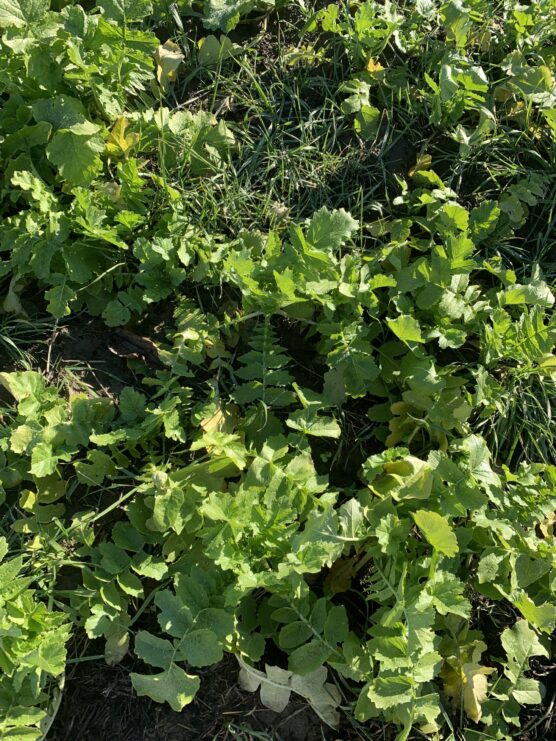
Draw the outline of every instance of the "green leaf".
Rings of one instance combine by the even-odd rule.
[[[97,6],[103,10],[104,17],[122,24],[142,21],[148,16],[152,14],[153,8],[152,3],[148,0],[97,0]]]
[[[39,478],[47,476],[55,472],[58,462],[58,457],[54,453],[51,445],[45,442],[41,442],[34,447],[32,452],[30,472]]]
[[[386,323],[390,330],[400,339],[405,342],[414,342],[423,343],[424,341],[419,323],[415,318],[409,315],[402,315],[395,319],[388,319]]]
[[[50,4],[49,0],[0,0],[0,28],[15,27],[22,28],[42,20],[48,11]]]
[[[99,155],[105,147],[99,137],[79,135],[68,129],[60,129],[53,137],[46,151],[49,160],[57,167],[62,178],[72,185],[87,186],[98,175],[102,168],[102,163]]]
[[[102,483],[106,477],[115,475],[117,469],[115,464],[111,457],[105,453],[97,449],[92,449],[87,455],[86,461],[76,461],[74,465],[79,481],[87,485],[97,485]]]
[[[48,302],[47,309],[53,316],[59,319],[71,314],[71,310],[68,303],[76,298],[76,294],[74,290],[66,284],[64,283],[52,288],[45,292],[45,297]]]
[[[368,141],[375,139],[379,130],[380,121],[381,119],[381,111],[376,107],[369,105],[363,105],[360,110],[356,113],[354,121],[354,129],[361,138]]]
[[[147,696],[159,703],[167,702],[174,711],[179,712],[193,700],[200,686],[200,679],[196,676],[189,675],[173,662],[168,669],[158,674],[148,675],[141,675],[134,672],[130,674],[133,687],[139,696]]]
[[[307,642],[313,635],[313,631],[310,625],[303,621],[294,621],[284,626],[280,631],[278,638],[279,645],[282,649],[289,650],[293,649]]]
[[[55,129],[66,129],[79,131],[83,127],[92,134],[99,132],[99,127],[91,123],[88,119],[84,106],[78,99],[65,95],[57,95],[46,98],[39,98],[33,102],[31,108],[35,121],[40,122],[47,122]]]
[[[490,201],[483,201],[480,205],[473,209],[470,214],[469,221],[470,234],[474,242],[478,244],[488,237],[496,228],[501,212],[496,202]]]
[[[101,559],[100,564],[103,569],[109,573],[115,575],[127,570],[131,563],[131,559],[125,551],[119,548],[112,542],[107,541],[99,544],[98,549],[101,554]]]
[[[214,632],[211,630],[204,628],[191,631],[186,634],[180,642],[180,648],[183,653],[185,658],[190,665],[197,667],[209,666],[218,662],[222,659],[223,653],[222,648]]]
[[[556,605],[552,602],[544,602],[538,606],[524,591],[512,594],[511,598],[513,603],[521,613],[525,619],[531,623],[540,630],[548,634],[552,633],[556,626]]]
[[[543,656],[547,658],[549,655],[546,649],[540,642],[535,631],[530,628],[526,620],[518,620],[513,627],[507,628],[502,632],[501,641],[503,647],[507,655],[507,664],[505,668],[506,677],[516,686],[523,673],[529,669],[529,660],[534,656]]]
[[[324,637],[326,642],[330,645],[334,646],[345,641],[349,632],[349,627],[346,609],[343,605],[334,605],[329,612],[324,627]]]
[[[170,668],[175,656],[176,652],[173,645],[170,641],[157,637],[147,631],[142,630],[136,634],[134,650],[138,657],[151,666],[166,669]]]
[[[288,665],[289,670],[296,674],[303,676],[310,673],[322,666],[331,654],[331,649],[323,642],[315,639],[301,646],[293,651],[289,656]]]
[[[459,552],[459,548],[456,536],[447,518],[432,511],[419,510],[412,514],[415,522],[427,540],[433,547],[437,551],[450,557],[454,556]]]
[[[287,426],[295,430],[298,430],[307,435],[318,437],[324,437],[338,439],[341,435],[341,429],[338,423],[334,418],[326,416],[319,416],[316,412],[311,409],[304,409],[293,412],[286,421]]]
[[[234,53],[234,46],[231,40],[226,36],[221,36],[219,40],[215,35],[210,35],[199,41],[199,49],[197,57],[198,63],[202,66],[215,66],[219,64],[224,60],[230,58]]]
[[[500,477],[492,469],[490,463],[491,455],[484,439],[476,435],[470,435],[460,442],[457,446],[468,454],[467,465],[469,472],[476,480],[489,485],[500,486]]]
[[[203,8],[203,22],[206,27],[210,29],[220,29],[226,33],[234,29],[242,16],[250,12],[256,6],[256,0],[205,0]],[[273,4],[272,0],[267,4]]]
[[[316,249],[323,250],[335,250],[342,246],[352,235],[359,227],[358,223],[348,212],[343,209],[329,211],[326,207],[322,207],[311,218],[305,231],[305,236],[307,243]]]

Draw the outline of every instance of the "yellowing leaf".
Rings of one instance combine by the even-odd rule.
[[[376,61],[371,57],[368,60],[366,67],[366,70],[371,73],[379,72],[384,70],[384,68],[380,63]]]
[[[200,421],[200,425],[205,432],[210,432],[214,430],[226,433],[232,433],[236,428],[238,423],[239,417],[238,413],[240,409],[234,404],[223,404],[219,403],[213,414],[205,417]]]
[[[459,550],[457,539],[453,530],[447,518],[433,511],[417,510],[413,515],[414,521],[426,539],[435,550],[450,557],[456,555]]]
[[[125,134],[128,124],[126,117],[119,116],[116,120],[108,136],[105,144],[105,148],[109,155],[116,157],[127,157],[130,151],[139,140],[139,134],[135,133]]]
[[[225,35],[221,35],[219,40],[215,35],[211,35],[199,40],[198,45],[199,50],[198,55],[198,61],[201,66],[215,66],[232,56],[234,52],[234,46],[230,39]]]
[[[482,714],[481,704],[486,700],[487,696],[488,683],[487,676],[494,672],[493,668],[485,667],[474,662],[464,663],[460,665],[451,661],[445,663],[441,671],[440,675],[444,683],[444,693],[453,700],[456,706],[463,707],[468,717],[475,722],[479,722]]]
[[[155,53],[155,59],[157,74],[157,80],[164,91],[168,90],[170,83],[174,82],[177,76],[177,71],[185,57],[181,51],[179,46],[170,40],[167,40],[164,44],[160,45]]]
[[[416,161],[415,165],[409,170],[408,174],[411,178],[418,172],[425,171],[430,169],[432,165],[432,156],[427,154],[419,154]]]

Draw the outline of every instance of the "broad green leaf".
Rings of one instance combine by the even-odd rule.
[[[294,650],[289,656],[288,665],[290,672],[304,676],[316,670],[323,665],[330,655],[331,651],[330,647],[319,640],[315,639]]]
[[[282,649],[289,650],[293,649],[307,642],[313,635],[313,631],[310,625],[303,621],[294,621],[285,625],[280,631],[278,638],[278,643]]]
[[[22,28],[42,20],[46,14],[50,6],[49,0],[0,0],[0,28],[14,27],[18,28]]]
[[[388,461],[383,464],[384,475],[377,479],[373,480],[371,488],[381,496],[391,496],[394,500],[415,499],[427,499],[431,494],[433,479],[433,470],[428,463],[413,456],[406,456],[399,460]]]
[[[492,469],[490,463],[491,455],[484,439],[476,435],[471,435],[462,440],[459,447],[468,454],[467,465],[470,473],[474,478],[483,483],[496,486],[500,486],[500,477]]]
[[[98,549],[102,556],[100,563],[101,567],[110,574],[119,574],[127,570],[131,563],[131,559],[125,551],[119,548],[113,543],[107,541],[99,544]]]
[[[31,107],[34,119],[38,122],[47,122],[55,129],[67,129],[72,130],[75,126],[79,132],[79,127],[86,126],[93,127],[90,133],[93,134],[99,132],[99,127],[88,121],[87,115],[84,107],[80,100],[66,95],[58,95],[47,98],[41,98],[34,101]]]
[[[286,421],[287,426],[295,430],[298,430],[307,435],[318,437],[337,438],[341,437],[341,429],[338,423],[334,418],[326,416],[320,416],[314,411],[310,409],[304,409],[293,412]]]
[[[456,536],[447,518],[432,511],[419,510],[412,514],[415,522],[427,540],[433,547],[437,551],[449,557],[455,556],[459,552],[459,548]]]
[[[71,287],[64,283],[60,285],[57,285],[45,292],[45,297],[48,301],[47,308],[50,314],[59,319],[60,319],[71,314],[69,303],[76,298],[76,293]]]
[[[116,474],[117,470],[116,466],[113,460],[109,455],[97,449],[93,449],[88,453],[85,461],[77,461],[74,465],[77,475],[79,481],[89,486],[101,484],[105,478]]]
[[[390,330],[400,339],[405,342],[412,342],[423,343],[424,341],[419,323],[413,316],[407,315],[402,315],[394,319],[388,319],[386,323]]]
[[[196,676],[189,675],[173,662],[168,669],[158,674],[144,675],[133,672],[130,675],[133,687],[139,696],[147,696],[159,703],[167,702],[175,712],[179,712],[194,699],[200,685],[200,679]]]
[[[54,454],[52,447],[49,443],[41,442],[36,445],[33,449],[31,459],[31,465],[30,470],[32,474],[40,478],[47,476],[55,472],[58,462],[58,456]]]
[[[199,50],[197,56],[198,61],[200,65],[209,67],[217,65],[234,55],[234,46],[231,40],[226,36],[222,35],[219,39],[212,34],[198,41]]]
[[[354,129],[361,138],[365,140],[374,140],[378,133],[381,117],[381,113],[379,109],[373,106],[367,105],[363,105],[360,110],[356,113],[354,121]]]
[[[180,642],[180,649],[183,653],[184,657],[191,666],[198,667],[208,666],[217,663],[222,659],[223,653],[222,648],[213,631],[205,628],[194,630],[186,634]]]
[[[513,603],[521,613],[524,618],[540,630],[548,634],[552,633],[556,626],[556,605],[552,602],[544,602],[538,605],[522,590],[517,593],[513,593],[511,597]]]
[[[484,201],[471,211],[469,218],[470,233],[474,241],[478,244],[487,238],[496,228],[501,212],[495,201]]]
[[[87,186],[98,175],[102,168],[102,164],[99,155],[103,151],[104,147],[100,138],[96,137],[78,135],[67,129],[61,129],[55,134],[46,150],[48,158],[58,169],[61,177],[71,185]]]
[[[329,645],[335,646],[345,641],[348,635],[349,629],[348,619],[346,609],[343,605],[334,605],[329,612],[324,627],[324,638]]]
[[[170,668],[176,652],[173,645],[170,641],[159,638],[146,631],[142,630],[137,633],[135,640],[134,650],[138,657],[151,666],[166,669]]]
[[[512,684],[516,685],[524,672],[529,670],[529,660],[534,656],[541,656],[548,657],[548,653],[546,649],[540,642],[535,631],[530,628],[527,620],[518,620],[513,627],[505,629],[502,633],[501,638],[501,642],[507,656],[507,663],[505,672]]]
[[[547,284],[543,281],[534,281],[524,285],[517,284],[509,287],[499,294],[500,302],[501,306],[512,305],[529,305],[552,306],[555,300],[554,296]]]
[[[203,22],[206,27],[210,29],[220,29],[226,33],[234,29],[239,21],[241,16],[246,14],[256,6],[256,0],[205,0],[203,7]],[[272,5],[274,4],[273,0],[269,0],[267,4]]]
[[[97,6],[101,8],[105,17],[118,23],[124,24],[143,21],[148,16],[152,13],[153,7],[150,0],[97,0]]]

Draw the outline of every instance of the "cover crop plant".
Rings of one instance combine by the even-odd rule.
[[[511,0],[360,2],[327,5],[221,0],[152,6],[147,0],[98,0],[95,6],[32,0],[0,0],[0,293],[3,313],[0,342],[0,738],[45,739],[62,701],[66,669],[101,652],[111,666],[134,656],[133,691],[186,713],[200,686],[199,670],[233,653],[238,659],[240,685],[278,712],[299,694],[332,729],[346,722],[369,739],[378,721],[399,741],[417,732],[433,739],[510,739],[552,721],[539,666],[553,667],[553,635],[556,625],[556,466],[552,406],[556,396],[556,319],[553,311],[556,96],[553,74],[556,7],[548,0],[525,6]],[[126,358],[123,380],[108,372],[91,385],[58,349],[61,336],[100,326],[106,353]],[[76,656],[83,636],[95,646]]]

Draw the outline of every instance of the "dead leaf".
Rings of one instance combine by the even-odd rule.
[[[277,712],[281,712],[286,708],[292,691],[306,699],[318,716],[328,725],[333,728],[338,728],[340,717],[337,709],[341,701],[341,696],[338,689],[334,684],[326,682],[328,671],[326,667],[322,666],[306,675],[301,676],[275,666],[265,665],[265,671],[261,672],[237,657],[240,666],[239,683],[242,688],[250,692],[260,691],[261,702],[267,707]]]
[[[168,90],[170,83],[174,82],[177,76],[177,70],[185,58],[179,46],[169,39],[164,44],[159,45],[155,54],[155,59],[157,74],[157,79],[160,85],[165,92]]]

